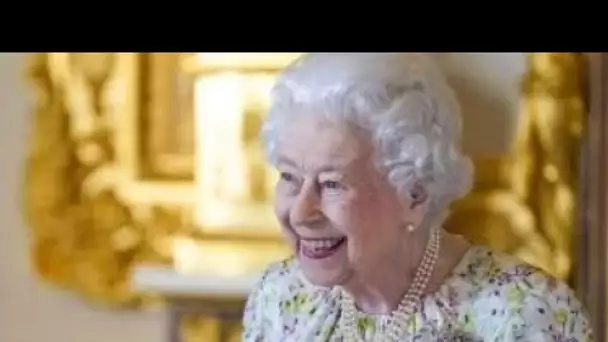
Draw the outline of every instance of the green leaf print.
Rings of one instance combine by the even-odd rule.
[[[308,295],[304,293],[299,293],[294,296],[290,299],[285,301],[284,306],[286,311],[292,314],[302,313],[303,309],[303,308],[307,301],[308,297]]]
[[[373,319],[369,317],[362,317],[358,319],[358,323],[357,324],[360,331],[360,332],[366,336],[370,334],[375,332],[375,323]]]
[[[463,329],[466,331],[475,331],[475,319],[473,314],[469,311],[470,312],[465,313],[462,319],[463,323],[462,321]]]

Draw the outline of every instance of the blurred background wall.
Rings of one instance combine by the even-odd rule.
[[[25,83],[25,54],[0,54],[0,145],[2,158],[0,165],[0,216],[1,220],[0,237],[0,342],[164,342],[165,322],[162,312],[138,313],[106,311],[90,307],[70,295],[40,284],[29,272],[27,231],[20,211],[22,166],[27,146],[30,122],[29,111],[31,104],[32,92]],[[450,76],[462,91],[460,97],[465,103],[465,145],[470,152],[485,154],[504,153],[508,148],[518,109],[518,81],[524,68],[523,54],[449,54],[442,58]]]

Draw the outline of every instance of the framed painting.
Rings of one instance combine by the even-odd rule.
[[[32,238],[32,257],[36,272],[46,281],[71,289],[94,302],[122,307],[141,305],[147,298],[130,290],[129,281],[133,267],[147,262],[182,267],[185,259],[196,264],[197,245],[204,243],[219,256],[230,250],[253,251],[247,261],[234,261],[234,270],[257,266],[287,252],[280,239],[272,209],[272,188],[277,176],[264,162],[258,134],[268,103],[268,92],[277,72],[300,54],[234,53],[138,53],[89,54],[47,53],[32,55],[27,75],[37,96],[33,130],[25,178],[25,207]],[[521,83],[517,90],[518,117],[514,137],[506,154],[474,155],[478,178],[473,192],[454,206],[446,228],[480,242],[517,255],[559,277],[569,279],[574,261],[573,243],[576,226],[576,166],[585,113],[582,82],[584,62],[580,54],[526,54]],[[467,96],[462,84],[452,79],[460,97]]]

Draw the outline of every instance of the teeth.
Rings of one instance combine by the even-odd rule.
[[[302,242],[307,248],[316,249],[322,249],[334,247],[342,241],[342,238],[338,238],[336,239],[332,239],[310,240],[302,240]]]

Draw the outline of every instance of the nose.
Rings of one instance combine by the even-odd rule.
[[[292,206],[290,213],[290,221],[293,226],[310,226],[314,223],[319,222],[323,217],[320,206],[320,200],[319,195],[316,189],[312,184],[307,184],[309,185],[302,186],[301,190]]]

